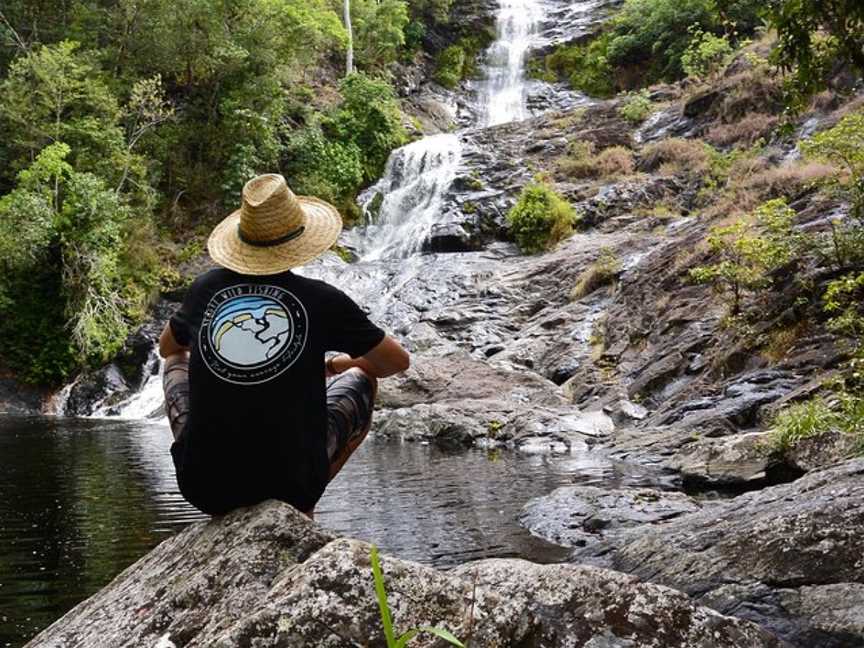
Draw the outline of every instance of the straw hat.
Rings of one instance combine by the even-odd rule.
[[[224,219],[210,235],[207,246],[211,257],[218,264],[243,274],[254,275],[276,274],[305,263],[320,255],[335,243],[342,229],[342,219],[337,209],[324,201],[311,197],[296,196],[287,185],[283,175],[267,174],[251,179],[242,190],[242,207]]]

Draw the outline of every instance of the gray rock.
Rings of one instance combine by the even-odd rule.
[[[716,439],[702,439],[688,446],[670,462],[670,467],[681,473],[684,478],[709,486],[744,485],[766,479],[768,468],[778,463],[768,447],[768,433],[757,432]]]
[[[566,486],[557,489],[550,494],[530,501],[524,508],[519,521],[534,534],[556,544],[572,547],[583,547],[621,529],[659,523],[687,513],[698,511],[700,507],[694,500],[681,493],[639,488],[612,489],[589,486]]]
[[[704,510],[649,527],[639,527],[606,537],[601,545],[587,548],[582,557],[688,593],[724,614],[731,614],[757,622],[797,646],[829,648],[864,646],[861,621],[864,611],[864,459],[858,459],[809,474],[794,482],[742,495],[730,500],[715,502]]]
[[[0,415],[28,415],[37,414],[41,411],[43,403],[48,398],[48,394],[43,390],[23,384],[13,378],[0,377]]]
[[[479,248],[478,244],[472,239],[469,233],[465,230],[463,226],[457,223],[434,224],[430,233],[423,245],[424,251],[436,253],[443,253],[462,252],[475,250]]]
[[[347,647],[384,645],[369,559],[370,546],[360,541],[334,538],[285,504],[272,501],[194,526],[165,541],[115,579],[110,585],[65,615],[29,643],[27,648],[126,648],[162,645],[223,648],[283,648],[293,646]],[[688,648],[778,647],[785,645],[756,626],[698,606],[682,593],[602,569],[563,565],[541,566],[517,560],[493,560],[469,565],[448,573],[386,556],[381,558],[389,602],[397,631],[428,624],[444,627],[478,647],[542,646],[567,648],[609,646]],[[431,635],[420,635],[411,645],[431,647],[441,645]]]

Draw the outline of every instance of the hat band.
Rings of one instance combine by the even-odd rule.
[[[303,234],[305,230],[305,226],[301,226],[281,237],[275,239],[265,240],[256,240],[250,239],[244,235],[238,222],[237,230],[238,236],[242,242],[251,246],[265,248],[277,246],[290,241],[298,237]]]

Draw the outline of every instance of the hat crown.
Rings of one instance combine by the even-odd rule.
[[[283,176],[279,174],[267,174],[255,178],[246,183],[243,189],[239,228],[243,238],[251,241],[265,243],[280,239],[302,230],[306,220],[305,212],[297,198],[288,186]]]

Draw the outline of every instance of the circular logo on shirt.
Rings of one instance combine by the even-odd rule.
[[[205,310],[199,333],[199,350],[209,370],[224,380],[240,384],[260,384],[279,376],[295,362],[305,347],[308,329],[308,318],[302,303],[291,293],[277,286],[245,284],[224,289],[213,296]]]

